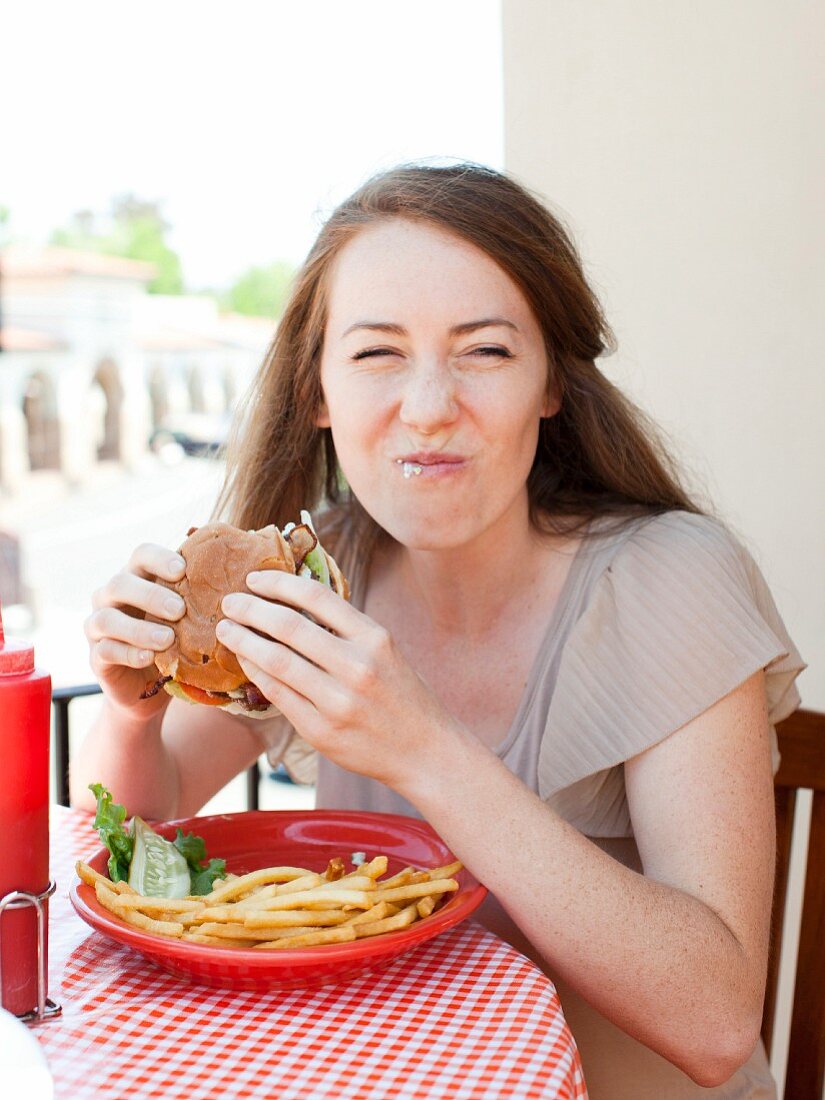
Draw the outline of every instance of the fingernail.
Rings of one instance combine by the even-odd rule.
[[[165,599],[164,604],[164,608],[169,614],[178,615],[183,610],[184,604],[180,598],[175,596],[170,596]]]
[[[219,621],[216,627],[216,636],[219,638],[227,636],[231,630],[231,625],[226,619]]]
[[[174,633],[171,628],[159,627],[152,631],[152,641],[157,644],[164,645],[170,645],[174,637]]]
[[[185,561],[180,557],[175,557],[170,560],[168,565],[170,572],[174,573],[179,572],[185,567]]]
[[[259,583],[262,579],[262,574],[259,572],[252,572],[247,575],[247,583],[250,587],[255,585]]]

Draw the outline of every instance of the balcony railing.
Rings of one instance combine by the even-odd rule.
[[[52,702],[54,715],[53,734],[53,754],[55,787],[57,802],[65,807],[69,805],[70,711],[72,702],[77,698],[100,694],[102,688],[96,683],[56,688],[52,691]],[[248,810],[257,810],[259,806],[259,792],[260,770],[258,760],[246,771],[246,801]]]

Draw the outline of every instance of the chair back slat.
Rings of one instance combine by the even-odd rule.
[[[762,1036],[766,1051],[770,1055],[772,1047],[780,960],[784,926],[785,906],[796,800],[796,790],[777,786],[775,793],[777,833],[777,857],[770,950],[769,955],[765,1002],[763,1011]]]
[[[775,779],[775,786],[825,791],[825,714],[808,710],[799,710],[776,726],[781,757],[780,767]]]
[[[775,1020],[777,988],[797,789],[809,789],[814,791],[797,961],[795,973],[786,1077],[784,1093],[785,1100],[821,1100],[825,1083],[825,714],[807,710],[800,710],[776,726],[781,763],[774,781],[777,813],[777,867],[773,919],[773,930],[762,1032],[766,1047],[770,1051]]]
[[[785,1091],[786,1100],[804,1100],[822,1097],[825,1078],[825,873],[825,793],[819,791],[814,793],[797,967],[791,1023]]]

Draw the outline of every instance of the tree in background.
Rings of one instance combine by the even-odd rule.
[[[150,293],[176,295],[186,293],[180,259],[167,243],[166,236],[171,228],[162,215],[159,203],[129,193],[113,198],[110,216],[104,219],[90,210],[80,210],[73,215],[68,226],[54,230],[50,244],[152,262],[156,267],[159,275],[147,286]],[[237,313],[274,319],[280,316],[295,274],[295,266],[285,261],[276,261],[269,265],[249,267],[229,288],[203,291],[218,302],[221,309]]]
[[[290,290],[295,273],[294,267],[286,261],[277,261],[266,267],[254,266],[245,271],[228,290],[217,295],[220,305],[225,309],[246,315],[276,318],[280,316]]]
[[[181,261],[167,243],[166,236],[171,226],[163,219],[158,201],[139,199],[133,194],[125,194],[115,198],[112,203],[111,217],[103,231],[96,215],[88,210],[77,211],[68,227],[59,229],[52,234],[51,244],[96,252],[154,263],[158,272],[157,277],[146,287],[150,293],[177,295],[184,291]]]

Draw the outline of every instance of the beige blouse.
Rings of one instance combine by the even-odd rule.
[[[636,520],[618,533],[605,533],[580,545],[553,610],[513,723],[496,752],[503,762],[562,817],[621,862],[641,872],[624,786],[623,762],[660,741],[711,706],[760,669],[765,669],[769,717],[774,724],[794,711],[800,702],[793,680],[805,666],[786,631],[764,579],[751,556],[720,523],[706,517],[676,512]],[[482,921],[537,962],[554,980],[580,1051],[591,1100],[680,1100],[684,1097],[769,1098],[775,1094],[761,1042],[745,1067],[720,1089],[702,1089],[669,1063],[611,1024],[552,973],[492,895],[478,913]],[[320,758],[317,762],[317,805],[419,815],[415,808],[390,789]],[[271,762],[283,761],[299,781],[313,781],[316,758],[284,720],[265,724]],[[350,539],[341,538],[336,557],[350,581],[354,606],[364,607],[366,576]],[[774,767],[779,764],[773,735]]]

